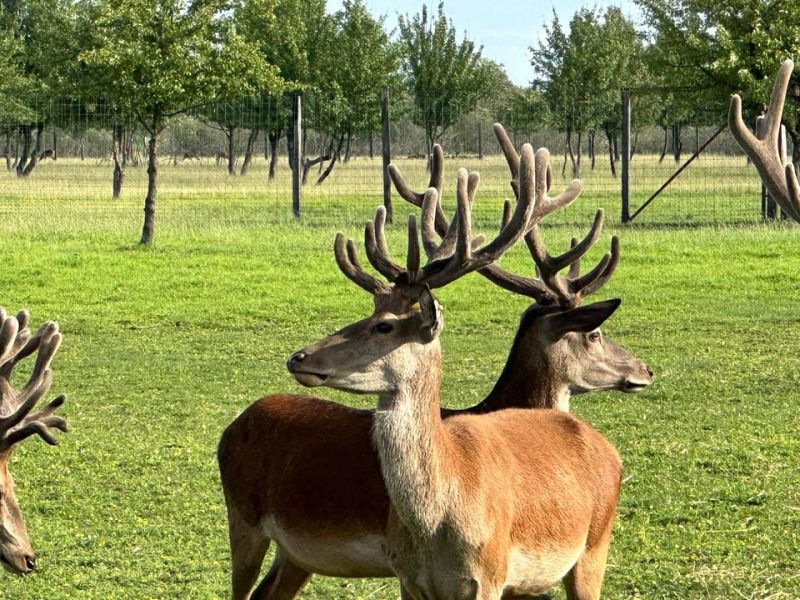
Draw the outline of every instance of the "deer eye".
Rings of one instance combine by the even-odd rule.
[[[381,322],[376,325],[375,329],[378,333],[385,334],[390,333],[393,329],[393,325],[389,323],[385,322]]]
[[[588,339],[592,342],[599,342],[601,339],[601,334],[599,331],[595,331],[588,334]]]

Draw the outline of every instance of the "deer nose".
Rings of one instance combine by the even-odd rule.
[[[26,567],[30,571],[34,571],[36,568],[36,557],[32,555],[26,555],[24,558]]]
[[[648,367],[646,367],[646,370],[648,374],[651,378],[654,377],[654,372]]]
[[[305,352],[301,350],[291,355],[287,362],[287,369],[292,370],[299,363],[303,361],[307,356]]]

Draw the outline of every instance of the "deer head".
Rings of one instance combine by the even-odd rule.
[[[589,273],[581,275],[580,260],[599,238],[603,223],[603,210],[598,210],[589,232],[580,242],[573,240],[570,249],[556,257],[548,253],[539,224],[549,214],[572,203],[579,196],[582,186],[580,180],[573,180],[561,195],[550,197],[551,176],[548,151],[542,147],[534,155],[534,211],[524,238],[535,266],[536,278],[512,274],[493,263],[478,272],[501,288],[532,298],[534,302],[523,315],[505,370],[492,393],[483,403],[486,410],[493,410],[504,405],[550,407],[556,401],[563,408],[568,407],[568,395],[609,389],[636,393],[650,385],[654,374],[641,360],[603,335],[599,327],[619,306],[619,299],[580,307],[583,298],[599,290],[612,276],[619,262],[619,240],[613,236],[610,250]],[[437,239],[449,236],[452,223],[438,205],[423,223],[423,245],[427,250],[435,247]],[[520,192],[520,157],[502,126],[496,123],[494,130],[511,172],[511,188],[518,199]],[[391,165],[388,171],[399,194],[410,203],[420,206],[422,196],[410,188],[395,165]],[[441,185],[444,155],[438,144],[434,148],[430,186]],[[506,207],[502,223],[506,223],[509,213]],[[520,397],[520,390],[526,390],[526,398]]]
[[[30,414],[35,405],[48,391],[52,382],[51,362],[60,345],[62,337],[55,322],[44,323],[33,336],[27,326],[29,317],[27,311],[22,311],[15,316],[9,316],[0,307],[0,564],[7,570],[16,574],[28,574],[36,568],[36,558],[30,543],[25,523],[16,497],[13,478],[7,466],[14,449],[23,440],[35,434],[51,445],[58,444],[50,429],[67,430],[66,420],[53,414],[65,402],[65,396],[59,396],[38,412]],[[12,384],[12,372],[18,363],[35,352],[36,358],[29,380],[22,388],[16,390]]]
[[[382,207],[377,210],[375,219],[367,223],[365,230],[366,255],[373,267],[386,278],[387,282],[380,281],[361,269],[353,242],[338,234],[334,246],[337,263],[347,277],[373,295],[376,304],[373,314],[294,354],[288,361],[288,368],[301,384],[310,386],[325,385],[362,393],[379,393],[392,391],[400,379],[406,380],[419,363],[440,360],[438,337],[443,325],[440,307],[429,291],[443,286],[471,272],[485,267],[495,261],[524,234],[533,211],[533,151],[528,145],[523,151],[523,188],[513,214],[507,209],[502,230],[492,242],[482,245],[483,237],[471,238],[471,204],[478,186],[479,176],[462,169],[458,172],[457,187],[458,215],[441,243],[435,243],[422,233],[429,261],[420,269],[419,236],[415,216],[410,214],[408,226],[408,248],[406,268],[402,268],[391,259],[384,235],[385,212]],[[422,226],[424,232],[433,220],[438,206],[439,191],[431,186],[422,198]]]

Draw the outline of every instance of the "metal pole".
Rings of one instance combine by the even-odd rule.
[[[292,205],[293,213],[296,218],[300,218],[301,187],[302,167],[302,105],[301,94],[297,93],[293,98],[293,103],[292,110],[294,143],[292,150],[293,155],[291,159],[294,165],[294,169],[292,175]]]
[[[388,167],[391,161],[390,136],[390,114],[389,91],[388,87],[384,87],[381,91],[380,101],[381,105],[382,133],[382,156],[383,178],[383,194],[387,220],[390,224],[393,218],[393,214],[391,192],[391,181],[389,175]]]
[[[630,219],[630,199],[629,178],[630,156],[630,127],[631,123],[630,108],[630,91],[627,89],[622,89],[622,138],[621,143],[622,147],[621,182],[621,197],[622,201],[621,212],[621,219],[622,223],[627,223]]]

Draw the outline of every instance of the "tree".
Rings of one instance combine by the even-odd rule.
[[[269,180],[274,178],[277,166],[277,147],[282,137],[286,134],[291,156],[291,148],[294,142],[291,121],[291,95],[314,88],[319,81],[323,63],[332,59],[330,54],[331,16],[326,14],[326,0],[240,0],[235,6],[234,13],[240,32],[247,40],[257,45],[265,61],[277,68],[280,76],[286,82],[283,92],[263,95],[257,113],[262,121],[262,128],[266,133],[270,149]]]
[[[380,106],[378,101],[380,90],[397,82],[397,49],[391,44],[382,19],[374,19],[362,0],[345,0],[342,8],[333,15],[332,47],[339,49],[335,57],[324,64],[321,78],[317,86],[327,118],[320,123],[329,131],[331,139],[330,161],[316,183],[322,183],[331,172],[346,145],[345,160],[349,159],[350,142],[357,132],[375,131],[380,128]]]
[[[594,167],[594,145],[595,133],[599,128],[605,131],[609,144],[610,169],[615,174],[615,154],[613,150],[621,123],[619,104],[621,88],[646,84],[648,78],[641,36],[618,8],[610,7],[602,14],[593,10],[581,9],[571,18],[568,34],[564,31],[556,14],[546,30],[546,39],[540,42],[537,48],[530,48],[535,75],[534,87],[541,91],[547,102],[556,127],[566,134],[566,153],[571,157],[573,177],[580,177],[582,134],[588,133],[591,160]],[[576,135],[576,151],[572,150],[572,133]]]
[[[637,0],[658,43],[660,64],[667,80],[681,85],[687,82],[699,90],[695,96],[705,111],[713,112],[720,121],[724,118],[731,93],[738,92],[745,100],[744,112],[751,122],[764,110],[770,96],[773,78],[784,58],[800,58],[800,2],[738,0],[720,2],[713,0]],[[783,121],[794,143],[793,159],[796,170],[800,170],[800,95],[790,94],[784,109]],[[800,82],[796,75],[794,81]]]
[[[151,244],[154,236],[158,167],[157,140],[170,118],[216,100],[251,95],[263,90],[280,90],[283,83],[274,67],[265,62],[258,48],[243,39],[236,31],[224,4],[219,0],[191,3],[186,0],[131,0],[121,3],[110,0],[97,0],[93,19],[95,31],[93,46],[81,53],[82,60],[95,69],[108,98],[123,111],[134,115],[148,135],[148,186],[145,204],[141,244]]]
[[[433,145],[462,115],[471,112],[477,105],[480,99],[489,92],[490,74],[482,59],[482,47],[476,48],[474,43],[465,36],[459,43],[454,26],[444,13],[443,2],[438,5],[437,17],[430,19],[425,4],[420,13],[412,16],[399,16],[399,38],[400,52],[403,59],[402,70],[406,76],[408,89],[415,105],[414,122],[424,129],[429,157]]]

